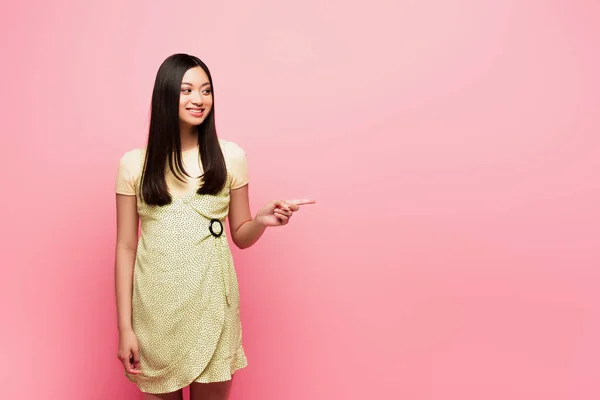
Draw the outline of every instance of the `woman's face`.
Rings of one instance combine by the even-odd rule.
[[[212,89],[209,82],[208,76],[202,68],[198,66],[190,69],[186,72],[182,80],[181,86],[180,97],[179,116],[180,124],[185,127],[196,126],[200,125],[210,113],[213,104]]]

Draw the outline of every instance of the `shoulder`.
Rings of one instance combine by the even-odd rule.
[[[221,146],[224,156],[228,173],[231,179],[230,184],[230,189],[236,189],[248,184],[248,171],[245,151],[236,143],[220,139]]]
[[[231,141],[228,141],[224,139],[219,139],[220,144],[226,161],[226,163],[236,163],[245,160],[246,154],[243,148],[236,143]]]
[[[120,158],[116,181],[116,193],[126,195],[136,195],[136,190],[137,180],[141,174],[143,158],[142,159],[144,153],[142,149],[135,149],[127,152]]]
[[[121,162],[129,163],[134,162],[139,162],[144,152],[144,149],[140,148],[136,148],[125,152],[121,158]]]
[[[142,168],[143,162],[143,158],[145,153],[145,149],[139,148],[127,151],[123,154],[120,160],[120,167],[125,170],[126,170],[132,175],[136,175],[140,173]]]

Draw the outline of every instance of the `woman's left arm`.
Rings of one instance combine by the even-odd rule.
[[[267,227],[286,225],[294,212],[298,211],[301,204],[313,204],[314,200],[273,200],[260,209],[254,218],[252,218],[249,204],[248,184],[237,189],[230,190],[229,222],[232,240],[238,248],[243,249],[250,247],[258,241],[263,234]]]

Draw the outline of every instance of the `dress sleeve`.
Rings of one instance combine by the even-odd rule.
[[[237,189],[243,187],[249,183],[247,160],[245,152],[241,147],[234,143],[230,142],[228,143],[227,160],[227,165],[228,171],[231,176],[231,182],[230,189]]]
[[[128,152],[120,159],[115,186],[117,194],[128,195],[136,195],[136,186],[140,171],[140,167],[139,152],[134,150]]]

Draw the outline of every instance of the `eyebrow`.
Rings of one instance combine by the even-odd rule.
[[[182,85],[186,85],[193,86],[193,84],[191,83],[186,82],[182,82]],[[202,85],[199,87],[202,87],[210,85],[210,84],[211,83],[207,82]]]

